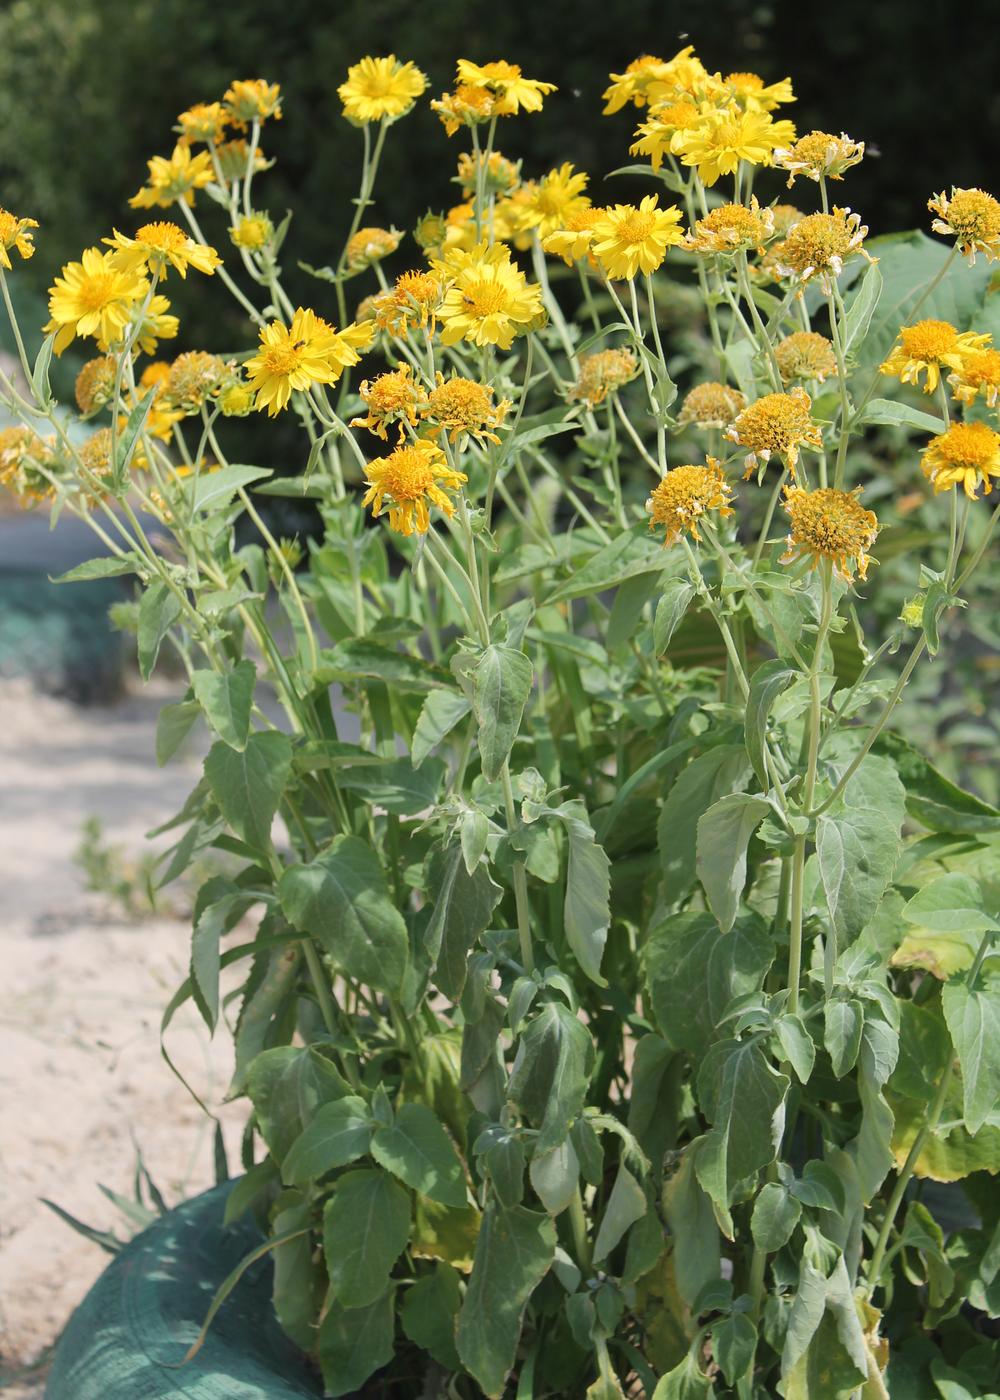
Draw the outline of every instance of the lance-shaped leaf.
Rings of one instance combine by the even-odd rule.
[[[532,668],[530,660],[523,652],[511,647],[490,645],[484,649],[473,672],[473,708],[478,728],[480,759],[483,773],[488,781],[495,781],[514,744],[532,685]]]
[[[412,751],[412,760],[414,767],[418,767],[430,753],[455,727],[470,712],[471,706],[469,699],[463,693],[442,689],[430,691],[425,700],[413,734]]]
[[[540,1130],[535,1146],[536,1155],[544,1155],[565,1140],[574,1121],[581,1113],[594,1060],[594,1049],[590,1033],[562,1002],[550,1002],[524,1027],[508,1085],[508,1096]]]
[[[140,600],[137,625],[137,654],[140,673],[144,680],[148,680],[155,666],[162,641],[180,614],[181,606],[179,599],[164,581],[156,579],[147,587]]]
[[[768,720],[772,708],[779,695],[795,680],[798,673],[781,659],[777,658],[762,664],[751,676],[745,719],[745,741],[747,752],[756,775],[763,788],[768,789],[771,785],[765,762],[765,747]]]
[[[494,909],[502,897],[502,890],[492,879],[486,865],[480,863],[469,873],[461,844],[454,844],[432,864],[428,884],[434,895],[434,908],[424,933],[424,943],[431,960],[433,981],[451,1000],[458,1001],[464,988],[467,974],[467,957],[479,937],[489,926]]]
[[[962,1070],[964,1121],[969,1132],[975,1135],[1000,1101],[1000,983],[991,978],[981,990],[971,987],[965,982],[948,981],[942,991],[942,1001],[945,1018]]]
[[[664,582],[655,612],[653,628],[654,650],[657,656],[661,656],[666,650],[675,632],[682,621],[695,593],[694,586],[685,578],[669,578]]]
[[[727,794],[743,790],[752,771],[744,747],[740,745],[717,745],[688,764],[671,788],[661,810],[658,826],[658,842],[664,878],[664,897],[670,904],[683,897],[693,884],[696,872],[696,838],[698,820],[714,803]]]
[[[789,1080],[772,1068],[757,1041],[726,1040],[710,1048],[698,1074],[698,1092],[701,1105],[713,1128],[701,1145],[694,1162],[698,1179],[721,1213],[727,1212],[732,1190],[738,1182],[751,1176],[774,1160],[784,1125],[784,1103]]]
[[[567,837],[568,857],[564,920],[565,933],[571,949],[585,974],[599,986],[607,985],[601,974],[601,963],[610,923],[610,863],[602,846],[598,844],[583,801],[573,800],[547,811],[562,823]]]
[[[408,1242],[411,1220],[410,1197],[406,1191],[384,1171],[363,1169],[349,1172],[338,1179],[334,1194],[325,1206],[323,1220],[324,1252],[333,1296],[346,1308],[366,1307],[383,1296],[388,1286],[390,1271]]]
[[[905,794],[894,765],[886,759],[868,755],[848,783],[840,799],[817,820],[816,835],[817,859],[830,913],[842,944],[854,939],[872,919],[893,872],[901,848],[900,831],[905,815]]]
[[[433,1111],[424,1104],[406,1103],[400,1107],[391,1124],[378,1126],[371,1144],[371,1153],[375,1160],[415,1190],[439,1204],[460,1208],[467,1204],[467,1191],[462,1166],[450,1139]]]
[[[770,810],[770,803],[762,797],[736,793],[725,797],[708,809],[697,823],[697,871],[709,904],[723,933],[729,933],[735,921],[746,880],[747,850],[751,837]]]
[[[646,1214],[647,1202],[645,1194],[639,1183],[623,1163],[619,1169],[605,1207],[594,1245],[593,1258],[595,1264],[604,1261],[624,1236],[627,1230]]]
[[[357,837],[340,835],[309,864],[290,866],[283,874],[278,886],[279,898],[286,917],[299,931],[317,936],[336,964],[346,973],[373,988],[395,996],[400,991],[408,963],[408,936],[405,922],[391,900],[382,867],[371,848]]]
[[[237,751],[221,740],[213,745],[204,762],[204,772],[224,818],[243,840],[256,850],[265,851],[269,848],[271,827],[290,773],[292,753],[291,740],[279,731],[261,731],[250,736],[243,751]]]
[[[831,1000],[826,1003],[824,1011],[824,1044],[830,1057],[834,1073],[840,1079],[855,1066],[860,1048],[864,1021],[864,1009],[860,1001],[854,998]]]
[[[197,670],[192,673],[191,682],[194,693],[215,733],[229,746],[240,751],[244,750],[247,743],[256,678],[256,669],[250,660],[242,660],[233,669],[220,675],[213,670]]]
[[[463,1363],[489,1397],[499,1397],[514,1363],[524,1310],[532,1293],[551,1267],[556,1245],[556,1227],[548,1216],[519,1207],[507,1210],[490,1202],[484,1214],[477,1242],[472,1272],[458,1319],[457,1348]]]

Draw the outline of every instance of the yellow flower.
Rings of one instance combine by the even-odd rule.
[[[60,472],[60,464],[53,450],[54,439],[44,440],[32,430],[22,425],[0,429],[0,486],[5,486],[27,503],[35,503],[56,495],[56,489],[50,477]]]
[[[896,343],[887,359],[880,367],[881,373],[898,378],[905,383],[919,385],[921,375],[926,374],[925,393],[932,393],[938,388],[942,367],[960,372],[965,357],[970,351],[979,350],[989,344],[991,336],[967,332],[961,333],[948,322],[934,319],[925,319],[899,331]]]
[[[830,286],[830,278],[839,276],[846,258],[859,251],[868,257],[862,246],[868,230],[860,221],[860,216],[847,209],[835,207],[831,214],[819,213],[805,216],[790,228],[782,243],[778,269],[783,276],[797,276],[803,283],[818,275],[824,291]]]
[[[82,368],[76,378],[74,391],[77,404],[82,415],[89,417],[113,400],[117,366],[117,361],[114,356],[105,355],[89,360]]]
[[[586,210],[590,205],[590,198],[583,193],[589,178],[585,172],[575,172],[572,163],[564,162],[558,169],[554,169],[544,176],[533,189],[521,212],[522,228],[536,230],[540,240],[565,226],[567,219]]]
[[[154,355],[159,340],[175,338],[178,334],[179,324],[178,317],[169,313],[170,301],[164,296],[157,294],[152,297],[140,317],[141,306],[134,306],[132,318],[135,326],[133,345],[146,354]]]
[[[644,55],[633,61],[622,74],[610,74],[611,84],[604,94],[606,104],[603,110],[605,115],[614,113],[630,102],[639,109],[649,105],[699,91],[709,79],[707,71],[694,53],[693,46],[687,46],[668,61],[649,55]]]
[[[640,206],[616,205],[605,208],[593,231],[592,252],[609,278],[634,278],[638,272],[651,273],[663,263],[667,247],[683,243],[683,235],[679,227],[681,212],[675,205],[660,210],[657,195],[647,195],[642,200]]]
[[[407,113],[427,86],[427,77],[413,62],[401,62],[391,53],[385,57],[365,57],[358,63],[349,67],[347,78],[337,89],[343,105],[343,115],[352,123],[359,126],[375,121],[385,120],[394,121]]]
[[[448,433],[449,439],[453,444],[466,436],[472,437],[482,448],[487,440],[498,445],[501,440],[493,430],[501,426],[512,405],[507,399],[493,403],[493,386],[457,376],[447,379],[438,371],[436,387],[429,394],[424,416],[437,424],[431,431],[431,436],[442,430]]]
[[[267,214],[258,213],[239,216],[235,225],[229,229],[230,239],[235,246],[249,251],[258,251],[267,246],[273,236],[273,225]]]
[[[35,251],[31,230],[39,226],[36,220],[25,218],[19,218],[0,206],[0,267],[11,271],[12,265],[9,254],[11,250],[16,250],[23,260],[31,259]]]
[[[378,295],[373,308],[375,324],[381,329],[398,336],[405,336],[410,325],[414,323],[422,327],[433,326],[442,291],[441,281],[434,273],[412,270],[402,274],[397,278],[393,290]]]
[[[112,253],[95,248],[85,249],[81,261],[65,264],[49,292],[50,319],[44,328],[47,333],[56,332],[54,349],[60,355],[77,335],[94,337],[103,351],[122,339],[131,317],[133,305],[143,298],[148,289],[148,280],[133,270],[122,270],[115,266]]]
[[[177,142],[170,158],[157,156],[148,161],[148,182],[128,203],[134,208],[169,207],[176,202],[182,201],[191,207],[194,203],[195,191],[211,183],[214,177],[210,154],[204,150],[193,156],[186,142]]]
[[[600,207],[589,206],[569,213],[562,227],[548,234],[543,240],[543,247],[545,251],[561,257],[569,267],[585,258],[596,267],[591,251],[596,227],[607,211]]]
[[[866,579],[870,558],[868,552],[877,537],[879,526],[875,514],[860,505],[860,486],[849,493],[833,488],[820,488],[810,492],[794,486],[786,488],[784,507],[792,520],[787,541],[788,550],[782,562],[791,562],[810,557],[814,569],[823,558],[832,561],[834,573],[848,581],[853,579],[855,566],[861,579]]]
[[[189,266],[210,276],[222,261],[215,249],[198,243],[175,224],[170,222],[156,222],[141,226],[133,239],[115,230],[112,238],[102,240],[113,249],[113,262],[116,267],[126,270],[148,269],[152,273],[165,280],[170,267],[175,268],[184,279]]]
[[[589,407],[595,407],[635,377],[639,368],[637,355],[629,348],[611,348],[584,356],[580,359],[577,380],[567,395],[570,401],[585,403]]]
[[[431,101],[430,106],[438,115],[449,137],[455,134],[462,125],[473,126],[489,120],[496,112],[498,97],[491,89],[481,85],[468,83],[458,83],[453,93],[445,93],[438,99]]]
[[[718,382],[710,381],[695,386],[686,394],[678,419],[678,426],[692,425],[702,428],[722,429],[730,426],[747,404],[745,396],[737,390]]]
[[[750,205],[727,204],[714,208],[703,218],[696,221],[694,232],[688,234],[684,243],[685,248],[696,253],[730,255],[753,248],[762,253],[764,244],[773,234],[773,217],[769,208],[761,208],[755,196],[751,196]]]
[[[923,474],[932,482],[936,495],[960,483],[969,498],[975,499],[980,482],[988,495],[992,489],[992,477],[1000,477],[1000,436],[983,422],[954,423],[946,432],[933,438],[924,451],[922,465]]]
[[[774,166],[789,172],[787,187],[791,188],[799,175],[818,181],[825,178],[842,179],[843,172],[862,161],[865,151],[864,143],[854,141],[845,134],[838,136],[820,131],[813,131],[801,137],[789,147],[776,149],[774,153]]]
[[[366,380],[361,383],[359,393],[367,408],[367,416],[351,419],[350,427],[362,426],[386,441],[388,425],[394,422],[406,422],[413,426],[417,426],[420,410],[425,402],[425,393],[422,386],[414,381],[412,366],[400,362],[396,370],[379,375],[372,380]]]
[[[445,215],[428,210],[418,222],[413,231],[413,238],[424,253],[436,253],[444,247],[447,231],[447,223]]]
[[[747,109],[769,112],[778,106],[795,101],[790,77],[768,86],[758,74],[750,72],[734,72],[727,75],[724,81],[726,86],[739,105]]]
[[[334,384],[346,367],[358,364],[359,357],[353,345],[362,341],[362,328],[351,326],[339,333],[328,323],[311,310],[299,308],[294,313],[290,328],[280,321],[273,322],[259,332],[260,346],[258,353],[246,362],[250,386],[255,392],[255,408],[274,416],[286,407],[293,391],[306,391],[313,383]]]
[[[496,344],[503,350],[509,350],[515,336],[541,324],[544,317],[540,288],[535,284],[528,284],[522,272],[512,263],[509,249],[500,243],[490,247],[483,241],[468,251],[455,251],[443,262],[435,265],[435,269],[451,280],[438,313],[443,327],[442,342],[449,346],[463,339],[478,345]]]
[[[637,138],[629,147],[631,155],[649,155],[654,170],[660,170],[665,154],[675,154],[681,147],[687,135],[695,130],[702,120],[702,114],[695,103],[685,98],[676,102],[659,105],[651,112],[648,120],[637,127]]]
[[[954,238],[958,247],[972,265],[978,252],[982,252],[990,261],[1000,257],[1000,203],[991,195],[977,188],[953,188],[950,199],[942,192],[927,202],[929,210],[939,216],[931,223],[934,231]]]
[[[774,222],[774,229],[775,235],[782,238],[787,235],[790,229],[804,217],[803,212],[794,205],[781,203],[771,206],[771,212]]]
[[[441,448],[428,439],[418,439],[414,444],[399,447],[388,456],[371,460],[366,469],[368,489],[361,504],[371,505],[373,516],[379,518],[388,500],[389,528],[406,536],[427,531],[430,523],[429,506],[434,504],[450,517],[455,514],[455,505],[446,493],[457,489],[468,480],[464,474],[451,469]]]
[[[512,161],[497,151],[492,151],[487,159],[484,153],[478,154],[464,152],[460,155],[455,180],[461,186],[465,199],[472,199],[476,191],[477,171],[481,169],[484,192],[498,194],[509,193],[518,186],[521,176],[521,163]]]
[[[230,121],[230,114],[220,101],[209,103],[198,103],[178,115],[176,130],[184,141],[189,143],[198,142],[216,144],[220,141]]]
[[[774,347],[774,356],[783,382],[788,385],[795,379],[814,379],[821,383],[837,373],[837,358],[833,348],[833,342],[816,331],[796,331],[787,336]]]
[[[555,84],[523,77],[520,66],[500,59],[480,66],[467,59],[459,59],[457,66],[457,83],[483,87],[497,95],[494,112],[497,116],[515,115],[520,109],[526,112],[536,112],[542,109],[544,96],[557,90]]]
[[[734,514],[729,504],[732,491],[717,460],[708,456],[706,465],[682,465],[669,470],[652,492],[646,503],[646,509],[650,515],[650,528],[665,526],[664,546],[673,545],[685,529],[695,539],[700,541],[699,522],[709,511],[716,510],[722,517]]]
[[[146,366],[140,377],[139,384],[140,389],[147,389],[155,385],[163,385],[170,374],[170,363],[161,360],[152,362]]]
[[[245,139],[239,138],[222,143],[215,148],[215,158],[224,181],[242,181],[245,177],[252,150]],[[258,146],[253,149],[253,172],[257,174],[269,168],[274,163],[266,158],[262,149]]]
[[[685,132],[677,148],[685,165],[696,167],[701,180],[708,186],[714,185],[722,175],[734,174],[742,160],[757,165],[769,165],[775,148],[794,139],[794,126],[788,121],[775,122],[766,111],[733,109],[711,112],[704,122],[693,130]]]
[[[270,84],[263,79],[237,80],[224,92],[223,102],[233,124],[240,128],[253,121],[263,121],[270,117],[280,121],[282,115],[279,84]]]
[[[783,456],[793,479],[801,447],[822,448],[821,430],[810,418],[811,399],[804,389],[796,387],[787,393],[773,393],[763,396],[743,409],[725,434],[727,438],[751,450],[745,459],[746,469],[744,479],[748,479],[760,462],[766,464],[774,452]]]
[[[377,227],[366,227],[358,230],[348,241],[345,255],[346,265],[349,270],[356,271],[372,265],[394,252],[398,246],[403,236],[401,232],[394,229],[388,230]]]
[[[203,351],[184,352],[174,360],[161,390],[166,401],[185,415],[197,413],[219,387],[226,373],[226,365],[220,357]]]
[[[1000,394],[1000,352],[992,348],[985,349],[971,351],[964,356],[961,367],[949,377],[949,383],[957,400],[971,405],[980,393],[990,408],[996,408]]]

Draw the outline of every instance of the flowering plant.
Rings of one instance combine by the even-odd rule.
[[[1000,811],[949,780],[891,725],[906,684],[965,602],[998,520],[983,503],[1000,471],[1000,352],[992,347],[988,265],[1000,254],[1000,202],[976,189],[935,196],[933,232],[873,240],[858,215],[828,197],[865,148],[845,135],[797,132],[776,110],[793,100],[791,82],[711,73],[687,48],[668,61],[645,56],[611,79],[605,112],[639,109],[631,167],[655,192],[598,208],[571,163],[530,179],[495,146],[505,121],[540,112],[554,89],[509,63],[459,60],[455,88],[431,103],[448,135],[469,137],[457,164],[462,203],[420,219],[412,268],[389,280],[382,262],[403,245],[400,231],[366,223],[385,139],[428,88],[420,69],[391,57],[362,59],[338,91],[364,142],[360,192],[343,250],[317,277],[322,312],[289,301],[279,263],[290,230],[259,204],[262,126],[282,117],[278,86],[249,80],[180,115],[173,154],[154,158],[133,206],[172,214],[85,250],[53,283],[47,337],[32,361],[13,313],[7,277],[33,250],[34,221],[0,211],[0,281],[27,383],[0,382],[18,425],[0,434],[0,479],[20,496],[87,519],[107,551],[67,577],[134,576],[139,670],[149,677],[165,644],[179,655],[189,686],[160,716],[156,756],[166,764],[196,724],[212,735],[202,778],[175,819],[163,884],[211,847],[235,857],[235,874],[209,878],[196,899],[190,973],[163,1016],[192,999],[212,1032],[224,1020],[235,1038],[232,1096],[249,1100],[243,1167],[226,1215],[256,1212],[274,1260],[274,1308],[287,1334],[318,1362],[329,1396],[351,1393],[379,1372],[392,1393],[485,1396],[856,1397],[981,1394],[1000,1385],[988,1320],[999,1315],[1000,985],[993,974],[1000,882]],[[179,330],[163,288],[188,273],[225,284],[258,338],[238,356],[191,349],[168,363],[146,358]],[[294,413],[304,434],[301,469],[291,477],[226,459],[228,418]],[[910,498],[927,484],[919,555],[891,546],[906,522],[889,480],[868,475],[873,429],[901,437]],[[48,366],[77,337],[98,347],[76,382],[84,439],[51,398]],[[323,529],[306,551],[268,528],[267,496],[314,501]],[[870,636],[883,542],[911,595],[886,636]],[[812,182],[818,211],[776,202],[775,171]],[[224,260],[194,209],[205,199],[230,243]]]

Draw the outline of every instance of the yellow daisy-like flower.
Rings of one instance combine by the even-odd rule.
[[[343,106],[343,115],[353,124],[359,126],[382,120],[394,121],[406,114],[426,89],[428,81],[424,73],[412,62],[401,62],[391,53],[385,57],[366,57],[349,67],[347,77],[337,90]]]
[[[89,417],[113,400],[117,369],[117,361],[114,356],[105,355],[89,360],[82,368],[76,378],[74,390],[77,405],[83,415]]]
[[[744,479],[748,479],[761,462],[766,464],[774,452],[783,457],[793,478],[801,447],[822,448],[821,429],[810,419],[811,399],[805,390],[797,386],[787,393],[773,393],[763,396],[744,408],[726,432],[725,437],[750,450],[745,459],[746,469]]]
[[[567,219],[589,208],[591,199],[583,193],[590,177],[582,171],[575,172],[572,163],[565,162],[558,168],[552,170],[539,181],[532,191],[521,212],[522,227],[536,231],[540,239],[564,227]]]
[[[601,207],[590,206],[569,213],[563,226],[548,234],[543,240],[543,247],[546,252],[563,258],[568,267],[586,258],[592,265],[596,266],[592,253],[595,230],[607,211]]]
[[[157,156],[148,161],[148,182],[128,203],[134,208],[168,207],[182,201],[191,207],[195,203],[195,191],[211,183],[214,177],[210,154],[206,150],[192,156],[188,143],[178,141],[170,158]]]
[[[714,185],[721,176],[733,174],[742,160],[757,165],[770,165],[774,149],[794,139],[794,126],[788,121],[775,122],[768,113],[756,109],[742,110],[735,108],[710,113],[704,123],[685,134],[677,147],[684,165],[696,167],[701,180],[708,186]]]
[[[198,243],[176,224],[169,222],[155,222],[141,226],[132,239],[114,229],[113,237],[102,240],[113,249],[114,266],[127,270],[147,269],[161,278],[166,278],[169,268],[174,267],[184,279],[189,266],[207,275],[212,275],[222,260],[215,249]]]
[[[402,232],[394,229],[385,229],[378,227],[365,227],[358,230],[348,241],[345,254],[346,267],[351,271],[357,271],[370,266],[388,256],[397,249],[403,236]]]
[[[954,238],[958,247],[972,265],[978,252],[982,252],[988,260],[1000,259],[1000,203],[991,195],[977,188],[952,188],[950,199],[943,191],[927,202],[929,210],[939,216],[932,223],[933,231]]]
[[[135,271],[119,269],[114,263],[114,255],[95,247],[84,251],[81,261],[65,264],[49,291],[50,319],[44,328],[46,333],[56,332],[54,347],[57,354],[61,354],[77,335],[95,337],[100,348],[105,350],[121,341],[130,320],[134,304],[143,298],[148,289],[147,279]]]
[[[740,105],[748,110],[756,110],[770,112],[780,105],[795,102],[791,79],[786,78],[770,85],[766,84],[761,76],[752,72],[734,72],[727,75],[724,80],[725,86]]]
[[[31,230],[39,226],[36,220],[17,217],[0,206],[0,267],[9,270],[13,269],[9,254],[12,250],[17,252],[23,260],[31,259],[35,251]]]
[[[457,83],[486,88],[496,95],[495,114],[499,116],[515,115],[522,110],[529,113],[541,111],[545,96],[557,90],[555,84],[524,77],[520,66],[501,59],[480,65],[466,59],[459,59],[457,65]]]
[[[512,262],[509,249],[500,243],[490,247],[482,241],[469,251],[456,251],[444,262],[435,265],[435,270],[451,280],[438,313],[442,328],[442,343],[452,345],[463,339],[478,345],[496,344],[503,350],[509,350],[515,335],[543,324],[544,314],[540,287],[527,282],[522,272]]]
[[[223,103],[234,126],[243,127],[254,120],[261,121],[271,118],[279,121],[282,116],[279,83],[271,84],[259,78],[250,80],[235,80],[223,95]]]
[[[923,473],[932,483],[936,494],[960,484],[969,498],[976,499],[979,485],[983,485],[988,495],[992,489],[992,478],[1000,477],[1000,435],[981,422],[955,423],[946,432],[933,438],[923,453],[922,464]]]
[[[952,388],[954,398],[970,406],[980,393],[990,408],[996,408],[1000,395],[1000,352],[992,347],[968,352],[964,357],[960,369],[950,375],[948,381]]]
[[[402,274],[397,278],[393,289],[376,297],[372,309],[375,326],[394,335],[405,336],[411,324],[433,328],[442,295],[442,283],[438,276],[430,272],[412,270]]]
[[[50,477],[60,472],[61,467],[54,451],[54,438],[46,441],[31,429],[23,426],[12,426],[0,430],[0,486],[6,487],[28,504],[34,504],[56,495],[56,489]]]
[[[185,415],[197,413],[219,387],[225,377],[227,368],[225,362],[218,356],[202,351],[191,351],[180,354],[174,361],[162,386],[162,392],[166,401]]]
[[[446,492],[456,490],[468,480],[465,475],[449,468],[443,449],[427,438],[398,448],[387,456],[369,461],[366,471],[368,489],[361,504],[372,507],[373,516],[378,519],[388,503],[389,527],[404,536],[426,532],[430,523],[429,507],[435,505],[451,518],[455,512],[455,505]]]
[[[836,206],[831,214],[819,213],[805,216],[790,228],[782,243],[778,269],[783,276],[794,276],[804,283],[817,275],[824,290],[830,286],[830,279],[839,276],[845,261],[852,253],[859,252],[868,257],[862,245],[869,229],[860,222],[860,215]]]
[[[798,379],[811,379],[823,383],[826,378],[837,375],[838,368],[833,344],[828,338],[816,332],[800,331],[791,334],[780,341],[775,347],[775,357],[782,380],[786,384]]]
[[[140,377],[139,384],[140,389],[147,389],[156,385],[163,385],[170,374],[170,364],[166,361],[160,360],[152,362],[145,367]]]
[[[634,378],[639,368],[638,356],[630,349],[622,347],[607,349],[583,356],[580,360],[577,379],[567,396],[570,401],[583,403],[592,408],[598,405]]]
[[[903,383],[918,385],[922,375],[926,375],[924,392],[932,393],[937,389],[943,367],[958,372],[968,352],[981,349],[989,344],[991,337],[985,334],[961,333],[950,323],[935,319],[925,319],[899,331],[896,343],[887,359],[879,368],[882,374],[899,378]]]
[[[723,429],[731,425],[746,406],[745,396],[738,390],[718,382],[710,381],[695,386],[689,391],[684,400],[678,418],[678,426],[696,426],[700,428]]]
[[[845,134],[838,136],[817,130],[805,134],[790,146],[776,149],[774,153],[774,166],[790,173],[786,187],[791,188],[797,176],[804,176],[818,182],[821,178],[842,179],[844,171],[859,163],[864,158],[865,143],[854,141]]]
[[[437,113],[449,137],[453,135],[463,126],[474,126],[489,120],[496,112],[498,98],[496,93],[486,86],[468,83],[458,83],[453,93],[445,93],[438,99],[430,101],[431,109]]]
[[[623,74],[610,74],[611,84],[604,94],[605,103],[604,114],[610,115],[629,103],[640,109],[664,101],[674,100],[684,94],[691,95],[702,90],[709,79],[708,73],[689,44],[667,61],[650,55],[644,55],[631,62]]]
[[[686,236],[684,248],[696,253],[722,255],[732,255],[739,251],[755,250],[762,254],[764,243],[773,236],[774,228],[773,216],[770,209],[761,207],[753,195],[749,206],[741,204],[726,204],[711,210],[704,218],[697,220],[693,231]]]
[[[648,155],[654,170],[660,170],[665,155],[674,154],[680,149],[687,135],[695,131],[703,119],[700,109],[694,102],[685,98],[679,101],[658,105],[650,114],[648,119],[636,128],[636,140],[628,147],[632,155]]]
[[[729,503],[733,493],[717,460],[708,456],[705,465],[682,465],[669,470],[652,492],[646,503],[646,509],[650,515],[650,529],[660,526],[665,528],[664,546],[671,546],[685,530],[696,540],[700,541],[699,522],[711,511],[716,511],[723,517],[734,513]]]
[[[359,393],[367,409],[367,416],[351,419],[350,426],[361,426],[387,441],[387,427],[393,422],[405,422],[415,427],[419,419],[419,413],[427,400],[423,387],[414,380],[412,366],[401,362],[396,369],[361,383]]]
[[[684,236],[680,228],[681,212],[675,205],[660,209],[656,194],[643,197],[640,205],[614,205],[605,209],[593,230],[592,252],[608,278],[634,278],[638,272],[651,273],[662,264],[669,246],[682,244]]]
[[[787,551],[782,561],[788,563],[810,557],[814,569],[823,558],[830,560],[837,575],[848,581],[853,579],[855,568],[861,579],[865,579],[870,561],[869,551],[877,536],[879,527],[875,514],[860,505],[860,486],[849,493],[833,488],[820,488],[809,492],[793,485],[786,489],[784,507],[790,517],[790,532],[787,538]]]
[[[486,193],[507,194],[516,189],[521,177],[521,163],[510,160],[498,151],[492,151],[487,159],[485,153],[463,152],[459,157],[455,181],[459,184],[466,199],[473,199],[477,186],[477,172],[481,170],[483,188]]]
[[[246,362],[250,386],[255,392],[255,408],[274,416],[286,407],[293,391],[306,391],[313,383],[334,384],[347,367],[358,363],[359,357],[354,347],[362,333],[370,336],[370,328],[349,326],[339,333],[328,323],[311,310],[299,308],[294,313],[290,328],[280,321],[273,322],[259,332],[260,346],[258,353]]]
[[[230,114],[221,102],[216,101],[209,103],[197,103],[179,115],[174,129],[184,141],[189,143],[198,142],[216,145],[221,140],[230,121]]]
[[[447,379],[438,371],[436,387],[429,393],[424,417],[437,425],[431,429],[431,437],[444,430],[453,444],[467,436],[472,438],[483,448],[488,441],[497,445],[501,442],[494,429],[501,427],[512,405],[506,398],[495,404],[493,386],[457,376]]]
[[[135,326],[133,345],[144,353],[150,355],[155,354],[159,340],[176,338],[179,328],[179,321],[176,315],[170,314],[169,310],[171,303],[165,296],[157,294],[152,297],[140,317],[141,307],[137,305],[133,307],[132,320]],[[99,341],[101,348],[108,348]]]
[[[272,222],[266,213],[253,213],[238,217],[237,223],[229,229],[230,238],[234,246],[253,252],[259,251],[269,244],[274,232]]]
[[[251,155],[251,148],[245,139],[238,138],[219,144],[215,149],[215,158],[224,181],[233,182],[244,180]],[[271,167],[274,162],[267,159],[262,149],[258,146],[253,149],[253,173],[257,174]]]

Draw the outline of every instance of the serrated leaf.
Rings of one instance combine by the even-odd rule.
[[[424,933],[424,944],[431,962],[432,976],[437,986],[454,1001],[459,1001],[466,982],[468,956],[479,938],[489,926],[493,912],[502,897],[502,890],[492,879],[486,866],[481,863],[469,874],[461,844],[455,843],[432,865],[429,884],[434,893],[434,907]]]
[[[212,670],[195,670],[191,675],[192,689],[212,729],[229,746],[240,751],[244,750],[247,743],[256,679],[256,669],[252,661],[244,659],[230,670],[220,674]]]
[[[698,1094],[702,1109],[714,1128],[702,1142],[694,1162],[699,1182],[721,1212],[727,1212],[734,1187],[774,1160],[784,1127],[784,1106],[789,1080],[773,1069],[757,1042],[721,1041],[710,1048],[698,1073]]]
[[[324,1393],[328,1398],[354,1395],[373,1374],[393,1359],[395,1321],[394,1290],[388,1289],[384,1295],[365,1307],[346,1308],[335,1299],[331,1300],[319,1328],[316,1343],[319,1361],[324,1380]]]
[[[181,606],[179,599],[163,580],[157,578],[144,590],[139,606],[137,632],[137,649],[140,674],[144,680],[148,680],[154,668],[163,639],[180,614]]]
[[[902,912],[905,920],[935,932],[968,934],[1000,930],[1000,924],[984,911],[982,893],[977,881],[971,877],[958,872],[951,872],[932,880],[905,904]]]
[[[664,898],[671,904],[686,895],[694,881],[696,873],[697,824],[701,816],[721,797],[744,789],[752,770],[743,745],[718,745],[699,756],[686,766],[672,786],[662,807],[658,823],[658,841],[664,880]]]
[[[374,1303],[386,1293],[391,1269],[408,1242],[411,1220],[410,1199],[405,1190],[385,1171],[363,1169],[349,1172],[338,1178],[333,1195],[324,1208],[323,1219],[324,1251],[332,1294],[346,1308],[359,1308]]]
[[[873,918],[893,872],[901,848],[900,833],[905,814],[905,793],[894,766],[886,759],[868,755],[847,784],[839,801],[817,819],[816,836],[817,859],[830,913],[842,946],[857,937]]]
[[[462,1166],[450,1139],[433,1111],[424,1104],[404,1103],[397,1112],[391,1125],[378,1127],[371,1142],[371,1153],[374,1159],[416,1191],[442,1205],[463,1208],[467,1202],[467,1191]]]
[[[237,751],[221,740],[213,745],[204,761],[204,771],[214,797],[226,821],[249,846],[265,852],[271,845],[271,827],[291,770],[292,747],[288,736],[276,731],[261,731],[250,736],[243,751]]]
[[[860,1002],[855,999],[847,1000],[829,1000],[824,1009],[824,1045],[830,1057],[834,1073],[839,1079],[848,1073],[856,1063],[861,1044],[864,1021],[864,1010]]]
[[[664,582],[654,615],[653,632],[655,655],[660,656],[665,653],[675,632],[682,621],[695,594],[694,586],[687,580],[682,578],[669,578]]]
[[[306,1186],[329,1171],[347,1164],[368,1153],[373,1127],[372,1115],[365,1101],[353,1094],[335,1101],[321,1105],[312,1120],[291,1146],[281,1168],[283,1180],[289,1185]]]
[[[471,711],[471,703],[464,693],[440,689],[430,691],[424,702],[413,733],[412,750],[412,760],[414,767],[419,767],[432,751]]]

